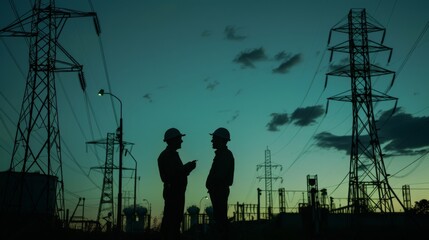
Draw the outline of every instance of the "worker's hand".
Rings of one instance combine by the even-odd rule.
[[[190,162],[190,166],[192,170],[196,168],[196,164],[197,160],[194,160]]]
[[[196,164],[197,160],[192,160],[194,161],[191,161],[185,164],[185,166],[188,171],[189,172],[196,168]]]

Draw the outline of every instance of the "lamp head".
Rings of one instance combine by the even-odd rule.
[[[98,93],[99,96],[103,96],[105,92],[104,89],[100,89]]]

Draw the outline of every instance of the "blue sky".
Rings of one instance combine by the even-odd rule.
[[[135,145],[127,147],[138,162],[138,204],[144,205],[143,198],[151,202],[154,216],[159,217],[163,206],[161,181],[159,177],[156,159],[166,145],[162,140],[165,130],[173,126],[187,134],[179,152],[184,163],[198,158],[197,168],[189,176],[186,205],[211,205],[203,197],[207,195],[204,184],[214,155],[209,133],[220,127],[227,127],[231,133],[230,147],[236,158],[236,173],[230,196],[230,203],[256,203],[256,188],[264,189],[263,170],[256,167],[265,162],[265,149],[271,150],[271,162],[283,167],[273,169],[273,177],[280,177],[273,184],[273,189],[285,187],[287,207],[295,207],[302,199],[301,191],[306,191],[306,178],[308,174],[318,176],[319,189],[326,188],[329,196],[334,198],[337,205],[345,205],[347,196],[350,141],[352,118],[351,103],[330,101],[326,115],[327,98],[348,90],[350,86],[350,79],[330,77],[325,89],[325,77],[331,65],[340,65],[345,57],[336,54],[329,63],[328,38],[330,29],[345,17],[351,8],[365,8],[368,14],[386,28],[385,45],[394,49],[390,64],[387,53],[378,53],[371,61],[397,73],[388,95],[398,98],[397,112],[391,117],[389,113],[396,103],[390,102],[375,105],[374,113],[378,121],[387,172],[391,174],[390,183],[400,197],[402,185],[410,184],[412,202],[427,198],[429,189],[428,169],[429,125],[429,89],[427,61],[429,50],[429,37],[427,31],[429,3],[423,0],[369,1],[309,1],[129,1],[125,2],[100,0],[80,1],[56,1],[57,6],[87,12],[93,7],[100,21],[101,35],[97,37],[91,18],[68,19],[59,41],[83,67],[87,86],[85,93],[81,88],[76,73],[62,73],[57,75],[56,83],[63,155],[63,166],[67,208],[74,209],[80,196],[85,198],[88,217],[95,219],[101,192],[102,174],[93,168],[104,163],[104,148],[85,143],[105,138],[108,132],[114,132],[119,123],[119,103],[107,96],[99,97],[96,92],[102,88],[120,98],[123,104],[124,140]],[[1,92],[0,99],[0,171],[6,170],[9,165],[28,67],[28,47],[22,38],[2,38],[0,53]],[[17,18],[8,1],[2,1],[0,27],[5,27]],[[132,197],[133,184],[132,171],[124,171],[124,196]],[[383,92],[390,87],[390,78],[374,78],[373,88]],[[27,1],[12,1],[19,16],[31,9]],[[128,154],[124,159],[124,167],[134,168],[134,160]],[[132,204],[132,199],[126,198],[123,205]],[[338,43],[339,39],[334,34],[331,43]],[[274,204],[279,199],[274,192]],[[119,154],[116,150],[115,163]]]

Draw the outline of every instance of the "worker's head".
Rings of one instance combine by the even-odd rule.
[[[167,142],[173,139],[181,139],[181,137],[186,136],[186,134],[182,134],[177,128],[171,128],[167,130],[166,131],[164,135],[164,142]]]
[[[212,145],[212,147],[215,149],[221,149],[226,147],[228,141],[230,141],[230,135],[229,131],[225,128],[222,127],[217,129],[212,133],[209,134],[212,136],[212,141],[211,139]]]
[[[212,133],[209,134],[213,136],[214,137],[218,137],[223,139],[227,141],[230,141],[230,134],[228,130],[225,128],[221,127],[217,129]]]

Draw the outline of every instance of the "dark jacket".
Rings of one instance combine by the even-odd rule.
[[[233,184],[234,172],[234,157],[231,151],[227,147],[222,149],[218,149],[215,151],[215,155],[209,174],[206,181],[206,187],[210,192],[210,189],[219,188],[223,188],[231,186]]]
[[[164,188],[171,188],[180,191],[185,191],[187,184],[187,177],[192,170],[188,164],[183,164],[177,151],[167,146],[166,149],[161,152],[158,158],[158,166],[161,179],[164,184]]]

